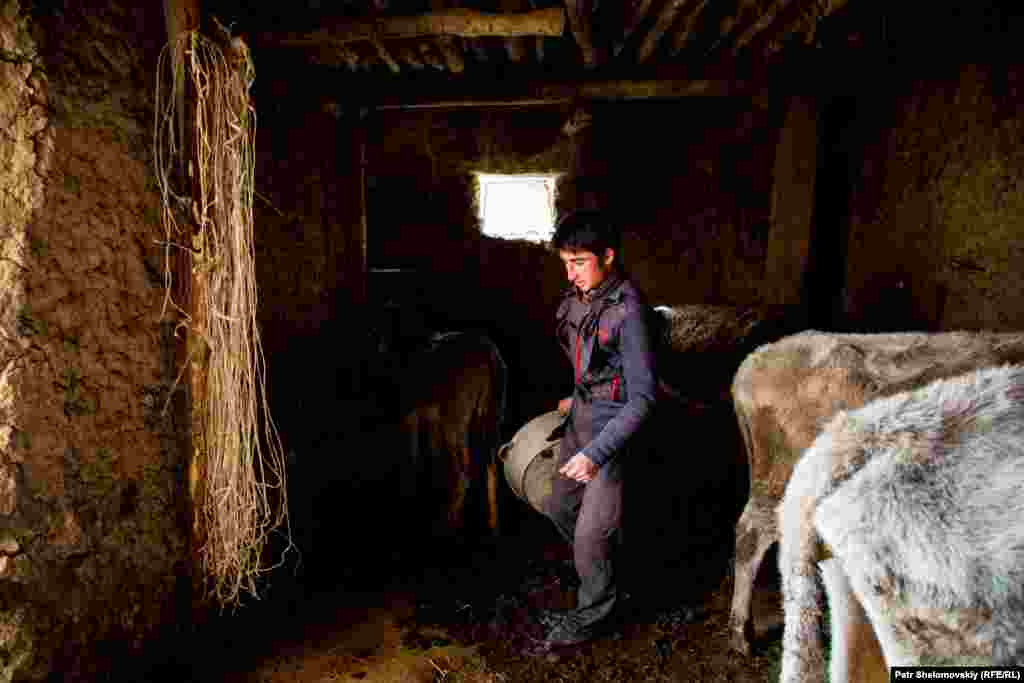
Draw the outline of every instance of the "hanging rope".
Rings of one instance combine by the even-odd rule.
[[[193,516],[203,539],[199,553],[208,595],[223,605],[237,605],[243,592],[257,597],[257,577],[274,567],[265,565],[264,550],[271,533],[283,526],[290,549],[283,447],[270,415],[265,388],[266,367],[258,327],[253,225],[255,117],[249,94],[255,71],[245,43],[218,24],[222,46],[194,31],[182,33],[164,48],[158,61],[153,159],[163,203],[165,266],[164,314],[172,307],[195,342],[181,374],[192,364],[197,365],[201,390],[194,397],[193,428],[202,481]],[[171,263],[176,249],[191,253],[191,300],[175,301]],[[181,111],[186,83],[192,110]]]

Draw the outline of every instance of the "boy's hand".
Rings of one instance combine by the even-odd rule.
[[[559,471],[563,475],[571,479],[584,483],[588,483],[596,477],[599,468],[585,453],[579,452],[568,461]]]

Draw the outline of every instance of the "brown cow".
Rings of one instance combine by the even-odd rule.
[[[817,573],[825,583],[831,624],[830,673],[831,683],[870,683],[890,681],[889,666],[1010,666],[1024,662],[1024,365],[982,369],[871,402],[856,410],[837,413],[797,463],[777,514],[782,533],[778,565],[783,578],[785,625],[781,683],[820,683],[826,676],[821,632],[824,599]]]
[[[735,578],[731,615],[732,647],[743,653],[749,653],[751,591],[766,550],[780,538],[774,514],[798,458],[812,443],[827,420],[840,410],[857,408],[868,401],[987,366],[1024,361],[1024,334],[966,333],[831,334],[805,331],[757,349],[742,362],[732,384],[734,405],[748,456],[750,471],[750,496],[736,527]]]
[[[439,466],[447,469],[447,516],[449,527],[455,533],[465,528],[465,504],[470,486],[479,480],[481,470],[486,478],[487,526],[495,534],[498,529],[496,454],[505,404],[506,366],[495,344],[482,334],[456,332],[434,336],[430,345],[405,355],[393,371],[394,403],[389,410],[394,410],[409,447],[407,457],[403,457],[401,490],[407,500],[419,499],[419,472]]]

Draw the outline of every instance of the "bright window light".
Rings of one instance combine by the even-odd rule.
[[[555,175],[502,175],[478,173],[480,218],[484,235],[506,239],[542,242],[549,240],[554,231],[555,214],[554,205]]]

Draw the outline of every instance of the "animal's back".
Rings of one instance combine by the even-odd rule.
[[[733,396],[741,422],[746,421],[752,485],[764,494],[780,499],[797,458],[810,445],[828,419],[840,411],[860,407],[866,402],[918,387],[938,379],[956,376],[981,367],[1024,362],[1024,334],[955,332],[936,334],[912,333],[874,334],[833,334],[809,331],[761,347],[745,359],[733,381]]]

